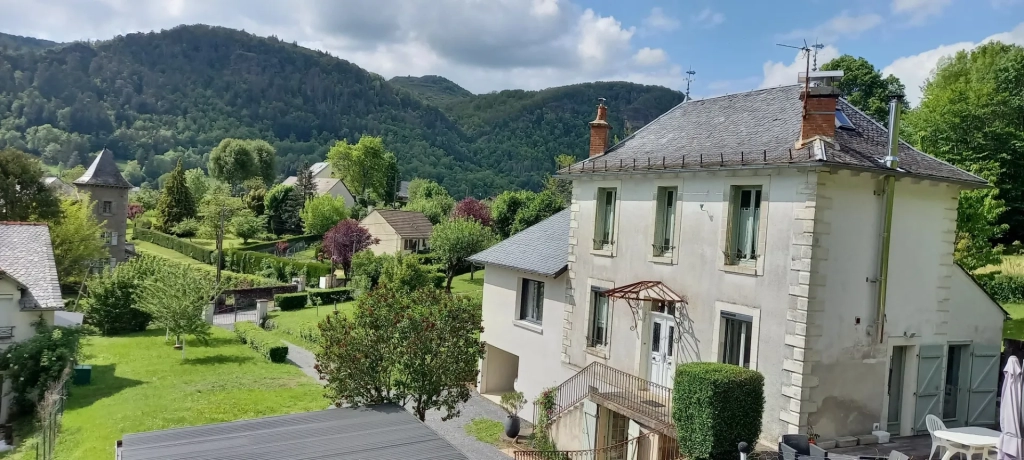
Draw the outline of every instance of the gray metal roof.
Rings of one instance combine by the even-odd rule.
[[[72,183],[79,185],[93,185],[126,188],[130,188],[134,187],[121,174],[115,162],[113,153],[105,147],[97,156],[85,173]]]
[[[566,174],[647,170],[677,170],[756,167],[767,165],[806,164],[832,165],[889,171],[883,160],[887,153],[887,129],[842,99],[836,105],[852,122],[856,129],[836,129],[834,148],[828,147],[822,152],[815,152],[809,147],[798,149],[793,148],[800,137],[802,117],[802,102],[799,96],[803,86],[795,85],[764,89],[701,100],[692,100],[681,103],[608,150],[605,154],[581,162],[559,172]],[[919,151],[901,141],[899,167],[903,174],[984,186],[987,181]]]
[[[410,181],[401,181],[399,184],[399,189],[396,195],[400,198],[409,199],[409,187],[411,183]]]
[[[309,168],[312,174],[317,174],[330,165],[326,162],[316,162],[318,163],[313,163]]]
[[[0,273],[4,273],[26,288],[21,301],[21,308],[31,310],[59,310],[64,309],[52,247],[51,237],[48,226],[44,223],[10,222],[0,222]]]
[[[568,261],[570,211],[565,209],[540,222],[469,258],[471,262],[484,265],[493,265],[515,270],[556,277],[565,271]]]
[[[224,460],[232,459],[260,460],[363,459],[367,460],[384,459],[422,460],[435,459],[469,460],[466,456],[403,408],[388,404],[369,407],[334,409],[200,426],[125,435],[122,441],[121,460]]]

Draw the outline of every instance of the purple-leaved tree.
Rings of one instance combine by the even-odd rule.
[[[354,254],[378,243],[379,239],[374,237],[354,219],[345,219],[329,230],[324,236],[322,248],[333,264],[341,264],[346,276],[350,276],[351,264]]]

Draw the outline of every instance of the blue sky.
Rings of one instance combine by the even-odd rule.
[[[1024,0],[856,0],[844,2],[821,0],[758,1],[748,0],[301,0],[21,0],[0,0],[0,31],[61,41],[110,38],[119,34],[169,28],[179,24],[203,23],[243,29],[262,36],[273,35],[344,58],[383,76],[440,74],[477,93],[513,88],[536,89],[595,80],[625,80],[684,89],[686,68],[698,71],[691,92],[696,98],[796,82],[796,72],[804,67],[795,50],[778,47],[776,43],[798,44],[817,39],[826,46],[819,55],[820,63],[844,53],[865,57],[885,73],[896,74],[908,87],[908,98],[915,104],[920,96],[919,88],[941,57],[992,39],[1024,44]]]

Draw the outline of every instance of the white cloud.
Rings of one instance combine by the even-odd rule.
[[[796,84],[798,81],[798,73],[806,71],[807,65],[806,59],[802,51],[798,51],[792,63],[788,64],[782,62],[768,61],[763,64],[763,78],[759,87],[762,88]],[[819,50],[817,58],[819,63],[824,63],[835,58],[840,56],[838,49],[833,46],[829,45]]]
[[[662,8],[658,7],[653,7],[647,18],[644,19],[643,24],[644,28],[654,31],[669,31],[677,29],[680,25],[680,22],[676,19],[666,14]]]
[[[943,10],[951,4],[952,0],[893,0],[891,6],[892,12],[899,15],[903,15],[907,17],[911,25],[918,25],[922,23],[931,16],[935,16],[941,14]]]
[[[593,80],[629,80],[681,88],[683,80],[667,58],[657,63],[657,50],[637,51],[636,28],[567,0],[295,0],[286,4],[273,0],[123,0],[23,2],[0,0],[4,14],[0,16],[0,31],[60,41],[83,39],[109,39],[115,35],[171,28],[180,24],[211,24],[240,29],[263,36],[275,35],[283,40],[326,51],[384,76],[436,74],[445,76],[477,93],[510,88],[536,89]],[[669,30],[679,26],[678,22],[655,7],[643,26]],[[619,63],[631,63],[640,54],[649,65],[642,68]]]
[[[725,21],[724,13],[716,12],[709,8],[704,8],[702,11],[693,17],[694,22],[702,25],[703,27],[710,28],[717,26]]]
[[[656,48],[645,47],[637,51],[637,52],[633,57],[634,62],[642,66],[650,66],[662,64],[667,60],[667,55],[663,49]]]
[[[895,60],[880,71],[885,75],[893,74],[899,78],[906,87],[907,99],[913,105],[918,104],[922,96],[921,88],[931,75],[940,59],[943,57],[952,55],[959,51],[972,49],[984,43],[995,41],[1024,45],[1024,23],[1020,23],[1013,30],[989,36],[978,42],[962,42],[944,45],[935,48],[915,55],[902,57]]]
[[[813,39],[830,42],[842,37],[857,37],[862,33],[874,28],[881,24],[883,20],[879,14],[865,14],[856,16],[850,15],[849,11],[843,11],[838,15],[811,29],[800,29],[792,31],[783,35],[782,39],[798,40],[805,39],[809,41]]]

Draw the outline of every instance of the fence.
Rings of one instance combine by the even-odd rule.
[[[40,423],[40,438],[36,448],[36,460],[52,460],[61,421],[64,410],[68,384],[72,369],[70,364],[64,371],[59,379],[51,384],[41,397],[37,407]]]
[[[672,389],[600,363],[595,362],[589,365],[555,389],[555,405],[551,414],[552,418],[574,406],[585,398],[590,398],[600,403],[614,407],[622,413],[644,419],[653,424],[666,424],[672,422],[670,410],[672,398]]]

